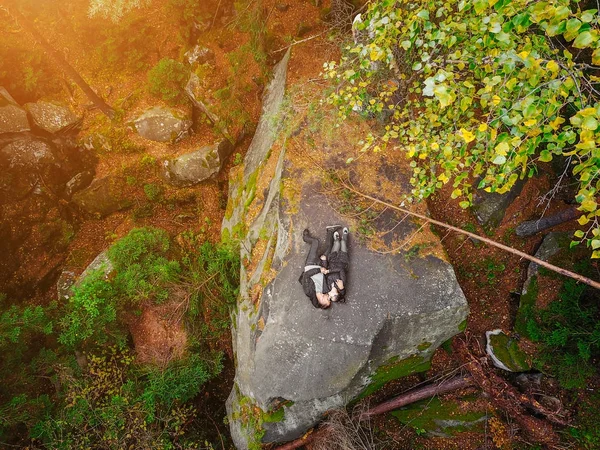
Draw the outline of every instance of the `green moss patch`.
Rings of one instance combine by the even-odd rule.
[[[410,426],[418,430],[424,430],[431,434],[439,436],[451,436],[457,433],[465,431],[483,431],[486,418],[486,412],[477,408],[472,408],[475,396],[468,396],[463,402],[451,401],[441,401],[438,397],[417,402],[409,406],[393,412],[391,414],[402,423]]]
[[[384,365],[379,367],[371,377],[371,382],[359,396],[358,400],[374,393],[390,381],[421,372],[427,371],[431,366],[430,359],[415,355],[399,361],[397,357],[393,357]]]
[[[431,347],[432,343],[428,342],[424,342],[420,344],[419,344],[417,348],[420,351],[424,351]]]
[[[499,360],[507,367],[514,372],[523,372],[531,369],[527,356],[518,346],[517,341],[511,338],[504,333],[489,335],[489,342],[495,356]]]
[[[535,313],[535,306],[539,290],[538,285],[538,280],[537,276],[533,276],[527,289],[527,293],[520,297],[520,302],[515,321],[514,331],[527,338],[531,338],[530,334],[527,328],[527,324],[529,320],[534,319]]]
[[[467,326],[467,321],[465,318],[458,326],[459,333],[460,332],[462,332],[466,330]]]

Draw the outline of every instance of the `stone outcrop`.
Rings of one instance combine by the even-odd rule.
[[[147,110],[134,120],[133,124],[135,129],[140,136],[151,141],[176,143],[188,136],[189,130],[193,123],[189,113],[175,108],[158,107],[154,107]]]
[[[84,178],[78,183],[68,183],[79,173],[93,173],[95,161],[93,157],[75,145],[71,139],[57,136],[51,139],[25,132],[0,135],[0,231],[0,252],[3,256],[0,260],[0,292],[25,297],[32,294],[37,288],[51,282],[60,264],[76,226],[76,219],[67,201],[68,195],[83,187]]]
[[[441,257],[433,253],[408,258],[406,253],[382,253],[371,250],[351,235],[350,250],[351,265],[347,301],[326,310],[315,309],[304,294],[298,278],[303,269],[308,246],[302,239],[302,230],[307,227],[320,238],[324,238],[326,225],[346,222],[332,205],[334,201],[325,194],[319,181],[310,177],[306,169],[289,170],[289,159],[284,147],[277,153],[272,151],[280,130],[274,125],[283,101],[289,52],[275,69],[275,74],[264,99],[263,112],[256,134],[245,158],[243,174],[238,167],[230,182],[229,205],[222,228],[223,239],[240,239],[242,260],[253,260],[251,272],[244,264],[241,269],[241,298],[234,320],[233,339],[236,361],[235,385],[227,402],[231,433],[237,447],[243,449],[261,442],[281,442],[297,438],[321,419],[327,410],[345,406],[351,400],[374,391],[391,379],[427,369],[433,350],[464,328],[468,307],[451,266]],[[270,181],[255,213],[248,213],[257,195],[257,181],[268,167],[269,173],[262,175]],[[394,238],[405,238],[416,230],[414,223],[394,229]],[[281,188],[284,180],[294,184],[295,201],[286,198]]]
[[[33,123],[41,129],[50,133],[56,133],[71,129],[75,127],[79,124],[80,120],[68,107],[62,105],[44,101],[37,101],[39,102],[25,104],[25,107],[31,116]]]
[[[203,147],[197,151],[185,154],[163,162],[163,175],[168,182],[176,186],[191,186],[199,183],[211,177],[219,172],[223,163],[233,150],[233,145],[226,139],[212,145]]]
[[[88,213],[100,217],[104,217],[113,213],[131,206],[131,201],[123,195],[122,188],[124,181],[118,177],[109,175],[103,178],[96,179],[85,189],[73,195],[73,202],[79,207]]]
[[[0,87],[0,134],[5,133],[16,133],[29,131],[30,127],[26,111],[18,105],[16,101],[12,97],[3,87]]]

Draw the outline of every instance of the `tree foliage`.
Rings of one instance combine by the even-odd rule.
[[[597,198],[600,185],[600,92],[595,85],[600,79],[600,41],[598,10],[582,10],[579,3],[566,0],[535,1],[527,0],[431,0],[420,2],[405,0],[380,0],[371,4],[362,22],[357,26],[358,42],[347,47],[340,63],[330,62],[325,65],[325,75],[339,83],[328,100],[339,108],[339,117],[344,120],[351,112],[386,118],[385,130],[378,136],[367,136],[364,149],[380,150],[391,145],[411,159],[413,189],[409,200],[425,199],[449,182],[453,187],[452,197],[459,199],[463,208],[471,206],[473,186],[491,192],[505,193],[521,178],[533,176],[538,162],[547,162],[563,156],[580,184],[576,199],[585,213],[579,221],[588,230],[576,232],[577,242],[584,241],[594,250],[592,257],[600,258],[600,211]]]

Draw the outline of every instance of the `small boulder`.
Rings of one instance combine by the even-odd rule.
[[[58,280],[56,284],[57,294],[57,298],[59,301],[65,299],[69,299],[72,293],[71,288],[76,283],[77,278],[74,272],[67,270],[63,270],[60,275]]]
[[[47,141],[25,138],[12,141],[1,150],[1,152],[8,163],[9,168],[23,167],[34,168],[38,168],[40,165],[57,163],[51,146]]]
[[[0,133],[17,133],[31,130],[27,117],[27,112],[19,106],[9,93],[2,87],[0,87]]]
[[[45,101],[39,101],[35,103],[28,103],[25,106],[36,126],[50,133],[57,133],[77,126],[80,120],[68,107],[61,105]]]
[[[189,130],[193,123],[189,113],[174,108],[158,107],[154,107],[147,110],[133,121],[135,129],[140,136],[151,141],[162,142],[177,142],[188,136]]]
[[[486,352],[491,358],[495,366],[501,369],[512,372],[522,372],[530,370],[531,366],[528,362],[528,356],[520,349],[516,340],[508,336],[501,330],[497,329],[492,331],[486,331],[486,338],[487,339]]]
[[[113,149],[110,141],[107,137],[103,135],[98,133],[94,133],[85,137],[81,142],[81,144],[85,149],[89,151],[102,152],[109,152]]]
[[[130,206],[131,202],[124,196],[122,187],[124,181],[114,176],[108,176],[96,180],[87,188],[73,195],[73,202],[82,209],[89,213],[100,217],[104,217]]]
[[[512,203],[520,194],[526,181],[524,180],[518,180],[515,184],[506,194],[493,193],[489,193],[481,189],[476,190],[472,193],[474,194],[473,207],[478,221],[482,226],[495,228],[501,223],[507,210]]]
[[[96,256],[96,257],[77,278],[74,283],[75,286],[79,285],[90,273],[100,270],[103,274],[105,279],[108,279],[113,272],[114,271],[114,267],[105,250]]]
[[[79,191],[89,186],[93,180],[94,176],[91,171],[85,171],[77,174],[67,182],[65,189],[65,196],[70,199],[74,193]]]
[[[201,182],[211,177],[219,172],[223,163],[233,150],[233,145],[226,139],[212,145],[203,147],[197,151],[191,153],[185,154],[173,159],[164,161],[163,165],[164,169],[163,174],[166,180],[170,183],[176,186],[190,186]]]
[[[211,49],[197,45],[194,48],[186,52],[184,55],[189,64],[192,65],[196,64],[200,65],[211,62],[214,62],[215,58],[215,54]]]

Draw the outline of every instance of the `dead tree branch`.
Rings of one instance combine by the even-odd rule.
[[[535,220],[526,221],[520,224],[516,229],[517,236],[524,237],[532,236],[539,232],[577,218],[583,214],[583,212],[578,210],[578,207],[574,206],[549,217],[545,217]]]
[[[355,194],[367,199],[379,202],[381,204],[390,208],[430,222],[435,225],[463,234],[523,258],[533,262],[549,270],[574,279],[597,289],[600,289],[600,283],[583,276],[559,267],[542,260],[523,252],[490,239],[437,220],[431,218],[419,213],[414,212],[379,199],[359,191],[349,184],[342,180],[341,182],[344,187]]]

